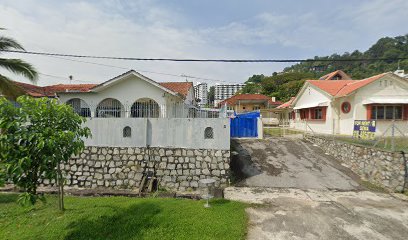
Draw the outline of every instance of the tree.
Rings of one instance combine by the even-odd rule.
[[[16,74],[21,75],[34,82],[38,79],[38,74],[33,66],[23,60],[17,59],[0,58],[0,67],[5,69]],[[12,80],[4,75],[0,74],[0,93],[9,98],[15,99],[16,97],[24,94],[24,92],[12,82]],[[11,38],[0,35],[0,54],[6,50],[25,50],[18,42]],[[0,28],[0,30],[4,30],[4,28]]]
[[[22,189],[24,193],[20,195],[19,201],[22,205],[29,203],[34,204],[39,199],[43,198],[37,194],[38,184],[45,179],[55,180],[59,190],[59,209],[64,210],[63,193],[64,177],[60,168],[60,165],[67,162],[73,154],[78,154],[83,150],[84,146],[83,138],[90,136],[90,129],[81,126],[85,121],[85,119],[76,114],[70,105],[59,104],[57,100],[44,98],[36,99],[26,96],[17,97],[16,105],[4,98],[0,99],[0,129],[2,129],[2,134],[0,134],[0,175],[6,178]]]
[[[215,97],[215,86],[211,86],[209,89],[208,94],[208,98],[209,104],[210,104],[214,103]]]

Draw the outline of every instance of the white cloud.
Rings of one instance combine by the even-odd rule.
[[[352,51],[356,48],[366,47],[384,33],[397,32],[404,23],[406,16],[403,10],[408,8],[407,1],[392,1],[400,4],[395,5],[383,0],[370,1],[354,6],[343,6],[323,12],[304,12],[295,16],[291,12],[279,13],[262,9],[259,13],[248,19],[231,21],[227,24],[197,29],[187,27],[185,23],[189,18],[176,11],[162,7],[154,2],[142,0],[125,2],[121,1],[102,1],[95,3],[80,1],[57,2],[53,1],[43,2],[29,0],[24,3],[8,0],[0,4],[0,21],[3,26],[9,29],[6,33],[21,42],[28,50],[80,54],[114,56],[143,57],[208,58],[300,58],[336,52]],[[236,64],[145,62],[105,61],[89,60],[129,68],[198,76],[235,82],[242,82],[253,74],[270,74],[283,68],[286,64]],[[35,65],[40,72],[62,76],[73,75],[75,79],[97,82],[101,82],[121,73],[125,70],[71,62],[53,58],[38,56],[24,56],[16,54],[7,55],[23,58]],[[184,80],[179,78],[146,73],[147,76],[159,81]],[[69,81],[43,77],[39,83],[43,85]]]

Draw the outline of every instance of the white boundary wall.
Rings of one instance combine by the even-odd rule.
[[[152,147],[186,148],[191,149],[205,149],[230,150],[230,130],[229,119],[225,118],[217,118],[213,119],[207,118],[93,118],[86,121],[85,125],[92,131],[92,137],[85,140],[85,146],[92,146],[129,147],[145,147],[149,145]],[[208,127],[213,128],[213,139],[204,139],[204,130]],[[123,138],[123,129],[127,126],[131,128],[131,137]]]

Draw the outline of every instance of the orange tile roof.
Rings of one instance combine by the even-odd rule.
[[[350,76],[349,76],[344,72],[341,70],[336,70],[336,71],[329,73],[319,78],[319,80],[334,80],[336,79],[332,79],[337,75],[340,75],[341,77],[340,81],[341,80],[352,80]]]
[[[378,75],[377,75],[361,80],[351,82],[353,83],[348,84],[343,88],[336,94],[336,97],[340,97],[345,96],[364,86],[365,86],[381,78],[388,73],[383,73]]]
[[[384,73],[361,80],[341,80],[331,81],[311,80],[307,80],[307,82],[313,85],[326,92],[332,96],[336,97],[340,97],[345,96],[366,85],[382,77],[388,73]]]
[[[230,105],[234,105],[240,100],[266,100],[271,105],[279,105],[283,103],[279,101],[277,101],[273,102],[271,97],[266,96],[261,94],[237,94],[239,95],[235,95],[227,99],[226,99],[219,103],[220,106],[225,104]]]
[[[38,86],[30,84],[18,82],[13,82],[14,84],[20,88],[26,93],[31,96],[36,97],[44,97],[45,95],[43,88],[43,87]]]
[[[160,85],[172,91],[180,94],[185,97],[187,96],[190,89],[193,88],[193,83],[191,82],[159,82]]]
[[[92,88],[96,86],[98,84],[59,84],[57,85],[45,86],[44,88],[47,93],[56,94],[54,93],[70,91],[71,92],[89,92]]]
[[[282,104],[275,108],[281,109],[285,108],[289,108],[292,103],[295,99],[295,97],[290,97],[292,98],[288,101]]]
[[[72,92],[89,92],[92,87],[96,86],[96,84],[62,84],[46,86],[43,87],[25,83],[17,82],[13,82],[20,88],[29,95],[35,97],[54,97],[56,93],[61,92],[71,91]]]

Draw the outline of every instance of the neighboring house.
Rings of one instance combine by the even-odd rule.
[[[342,70],[339,70],[332,72],[323,76],[318,79],[320,80],[352,80],[350,76],[349,76],[344,72]]]
[[[72,105],[76,112],[85,117],[149,117],[153,118],[164,117],[184,117],[188,115],[195,104],[193,82],[166,82],[160,83],[144,76],[133,70],[131,70],[100,84],[62,84],[44,87],[40,87],[29,84],[17,83],[28,95],[35,97],[58,97],[62,103],[66,103]]]
[[[279,106],[279,109],[293,109],[290,126],[297,129],[329,134],[343,134],[352,135],[354,120],[377,120],[377,134],[382,134],[394,119],[398,128],[405,132],[408,132],[408,80],[391,73],[384,73],[362,80],[334,80],[330,81],[314,80],[307,80],[304,85],[292,102]]]
[[[242,89],[245,85],[246,84],[217,84],[213,87],[215,87],[214,92],[214,106],[218,106],[220,102],[231,97],[236,93]]]
[[[226,105],[228,109],[233,110],[238,113],[254,111],[257,110],[274,108],[282,104],[280,101],[276,101],[276,100],[273,96],[272,98],[261,94],[238,94],[226,99],[218,104],[219,107],[224,106]]]

